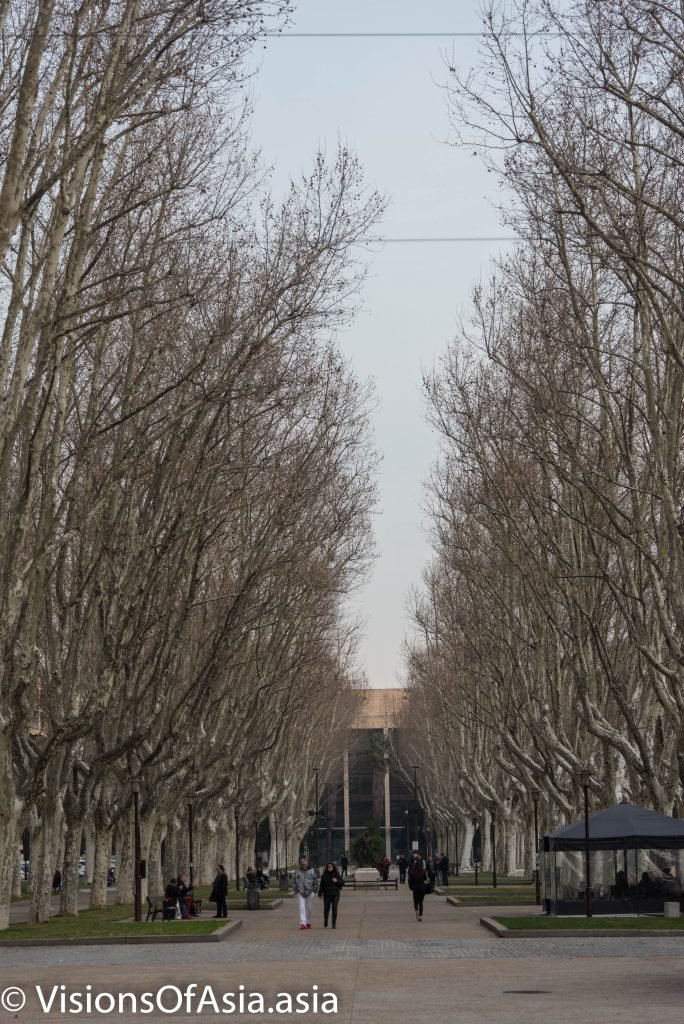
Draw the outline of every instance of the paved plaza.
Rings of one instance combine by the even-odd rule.
[[[212,986],[217,990],[237,990],[241,983],[247,992],[262,992],[267,1005],[280,992],[313,991],[334,992],[338,999],[338,1015],[317,1014],[317,1019],[333,1019],[343,1024],[386,1024],[414,1019],[421,1024],[483,1024],[554,1021],[570,1024],[617,1021],[639,1024],[650,1020],[682,1022],[684,989],[684,938],[569,938],[502,940],[487,934],[477,921],[494,909],[454,908],[440,896],[427,897],[424,922],[416,923],[407,889],[397,892],[346,892],[342,897],[337,931],[323,928],[320,902],[311,932],[298,931],[295,901],[289,900],[276,910],[257,913],[239,912],[244,926],[221,944],[4,949],[0,953],[0,990],[12,984],[26,988],[64,984],[71,988],[91,985],[93,990],[145,992],[164,984]],[[34,995],[18,1015],[0,1013],[0,1020],[26,1021],[66,1019],[60,1012],[42,1013]],[[201,1014],[145,1014],[143,1020],[185,1022],[214,1017],[207,1009]],[[248,1014],[231,1016],[250,1021],[303,1020],[314,1014],[304,1013],[288,1015]],[[102,1020],[104,1015],[77,1015],[80,1021]],[[139,1017],[110,1015],[109,1019],[132,1021]],[[506,913],[529,913],[529,909],[507,908]]]

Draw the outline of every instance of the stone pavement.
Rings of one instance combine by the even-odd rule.
[[[216,991],[236,991],[241,983],[248,992],[263,992],[267,1004],[280,992],[313,991],[313,985],[338,996],[338,1015],[315,1016],[345,1024],[394,1024],[414,1017],[419,1024],[542,1024],[552,1016],[557,1024],[593,1024],[597,1021],[643,1024],[657,1014],[659,1024],[681,1021],[684,986],[684,938],[570,939],[499,940],[478,925],[479,916],[496,912],[496,908],[454,908],[441,897],[427,897],[424,922],[416,923],[408,892],[343,892],[337,931],[322,929],[322,905],[317,901],[313,930],[299,932],[295,902],[288,899],[278,910],[256,913],[240,912],[244,926],[224,943],[211,945],[85,947],[17,950],[3,948],[0,963],[0,991],[10,984],[23,985],[32,997],[23,1013],[2,1016],[0,1021],[65,1020],[64,1014],[40,1012],[31,986],[65,983],[70,989],[92,985],[94,991],[151,991],[163,984],[213,986]],[[187,1022],[215,1016],[207,1010],[202,1014],[145,1014],[143,1020]],[[242,1021],[307,1020],[314,1015],[302,1013],[289,1016],[258,1014],[233,1015]],[[69,1019],[101,1021],[103,1015],[80,1015]],[[108,1014],[118,1021],[132,1022],[139,1017]],[[506,908],[505,913],[530,913],[528,908]]]

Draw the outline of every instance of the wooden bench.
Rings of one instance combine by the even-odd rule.
[[[151,898],[148,894],[147,899],[148,909],[147,911],[146,922],[153,921],[156,919],[157,914],[161,914],[163,920],[164,902],[163,897],[155,897]]]
[[[380,879],[374,880],[358,880],[354,877],[350,876],[344,878],[345,887],[349,887],[355,890],[358,888],[365,888],[386,889],[393,888],[398,891],[398,878],[385,880]]]
[[[176,906],[175,904],[168,908],[164,901],[164,897],[153,897],[147,896],[148,911],[147,911],[146,922],[155,920],[157,915],[161,915],[164,921],[164,909],[174,909],[174,920],[177,919],[176,914]],[[196,916],[201,915],[203,904],[203,898],[198,898],[192,897],[196,910]]]

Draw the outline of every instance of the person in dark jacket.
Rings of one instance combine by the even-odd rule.
[[[429,884],[433,890],[435,885],[436,879],[436,868],[434,862],[432,858],[428,858],[426,868]]]
[[[341,872],[342,876],[347,876],[348,872],[349,860],[347,855],[345,851],[341,858]]]
[[[428,879],[427,873],[423,864],[422,860],[415,860],[409,872],[408,881],[409,888],[412,892],[413,896],[413,902],[417,921],[422,921],[423,905]]]
[[[213,882],[212,889],[212,896],[216,903],[217,911],[215,918],[227,918],[227,906],[226,899],[227,895],[228,881],[224,866],[220,864],[217,867],[217,874]]]
[[[387,881],[391,864],[389,859],[385,853],[380,861],[378,867],[383,881]]]
[[[323,898],[324,904],[324,927],[327,928],[330,910],[332,907],[332,929],[336,928],[337,915],[341,889],[345,882],[333,862],[328,862],[321,876],[318,892],[318,896]]]
[[[400,854],[397,861],[398,866],[399,870],[399,880],[401,884],[405,884],[406,881],[407,865],[408,867],[406,858],[404,854]]]

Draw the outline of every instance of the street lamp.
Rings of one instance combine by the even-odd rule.
[[[254,825],[254,864],[255,870],[258,866],[258,837],[259,821],[257,817],[255,816],[253,821]]]
[[[188,834],[189,856],[189,888],[193,889],[193,862],[194,858],[193,843],[193,799],[191,795],[187,800],[188,808]]]
[[[239,821],[239,813],[237,803],[234,806],[235,838],[235,877],[236,891],[239,891],[240,887],[240,868],[239,864],[240,860],[240,844]]]
[[[456,821],[454,825],[455,841],[455,876],[459,878],[459,854],[460,852],[459,843],[458,822]]]
[[[284,828],[285,838],[285,869],[286,873],[288,872],[289,862],[288,832],[288,828],[286,824]]]
[[[317,869],[320,864],[319,833],[318,823],[319,809],[319,767],[314,767],[313,770],[315,774],[315,815],[314,819],[315,825],[315,845],[316,867]]]
[[[419,766],[415,765],[412,765],[414,776],[414,781],[413,785],[414,793],[414,801],[416,820],[416,841],[418,844],[418,848],[420,851],[419,836],[419,813],[417,791],[417,772]]]
[[[493,888],[497,888],[496,861],[496,818],[497,806],[495,801],[491,801],[490,806],[491,819],[490,830],[490,837],[492,853],[492,884]]]
[[[273,817],[273,821],[275,833],[275,843],[276,865],[276,877],[279,878],[279,857],[278,834],[278,821],[275,815]]]
[[[578,771],[579,781],[584,793],[585,844],[585,909],[586,917],[590,919],[593,915],[591,879],[590,847],[589,824],[589,800],[588,793],[591,776],[591,770],[583,768]]]
[[[535,900],[537,905],[541,905],[541,893],[539,863],[539,843],[538,820],[538,804],[540,796],[540,789],[537,787],[532,787],[531,794],[534,810],[534,867],[535,889]]]
[[[135,867],[134,878],[135,884],[134,907],[134,916],[136,922],[142,922],[142,897],[141,874],[141,844],[139,810],[139,803],[142,779],[138,776],[131,778],[131,790],[133,795],[134,807],[134,851]]]

